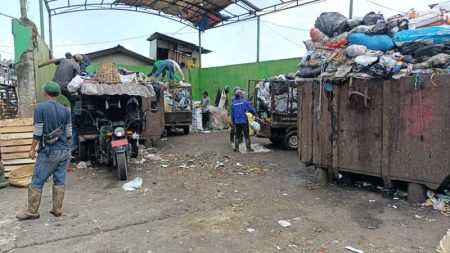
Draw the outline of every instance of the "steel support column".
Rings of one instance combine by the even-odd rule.
[[[20,6],[21,14],[21,18],[27,18],[26,0],[20,0]]]
[[[199,29],[199,68],[202,68],[202,45],[201,36],[201,32]]]
[[[350,0],[349,14],[349,18],[352,19],[353,13],[353,0]]]
[[[43,2],[45,0],[39,0],[39,4],[40,18],[40,34],[43,40],[45,41],[45,34],[44,19]]]
[[[50,14],[50,12],[48,16],[49,30],[49,43],[50,49],[52,52],[53,55],[53,44],[52,29],[52,20],[51,20],[52,18]]]
[[[260,16],[258,16],[257,19],[257,62],[261,61],[260,60]]]

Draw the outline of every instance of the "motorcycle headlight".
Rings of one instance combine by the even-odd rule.
[[[119,137],[123,137],[125,135],[125,131],[124,128],[120,127],[116,127],[118,128],[115,128],[114,133],[115,136]]]

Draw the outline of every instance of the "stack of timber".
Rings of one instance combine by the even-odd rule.
[[[35,163],[35,160],[29,158],[28,155],[32,141],[33,131],[34,130],[32,118],[18,118],[16,119],[12,119],[0,120],[0,144],[1,162],[4,166],[6,174],[6,177],[8,177],[10,172],[18,168]]]

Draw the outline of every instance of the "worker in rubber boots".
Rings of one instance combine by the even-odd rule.
[[[70,158],[70,144],[72,131],[70,111],[58,102],[58,97],[61,92],[60,86],[57,83],[50,81],[43,86],[44,94],[47,102],[40,103],[36,106],[34,114],[34,128],[33,139],[29,154],[30,159],[35,159],[36,146],[39,145],[38,154],[33,173],[31,185],[28,188],[28,206],[26,210],[16,215],[17,220],[36,219],[40,217],[38,210],[41,202],[42,190],[44,184],[50,176],[53,176],[53,207],[50,213],[57,217],[62,216],[62,207],[65,191],[65,180],[67,168]]]
[[[255,111],[248,102],[248,101],[244,99],[244,91],[238,88],[235,92],[235,97],[232,102],[231,113],[231,119],[232,123],[235,127],[234,150],[235,152],[239,152],[239,141],[241,137],[242,131],[244,134],[247,152],[251,152],[255,151],[251,148],[251,143],[249,133],[249,126],[247,117],[246,112],[250,112],[252,114],[256,117],[257,115]]]

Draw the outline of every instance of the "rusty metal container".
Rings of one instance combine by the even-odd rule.
[[[390,187],[392,179],[426,186],[434,190],[450,180],[450,75],[420,77],[420,87],[413,76],[399,80],[356,80],[351,84],[333,85],[332,92],[321,90],[319,82],[301,82],[298,94],[298,102],[301,108],[298,112],[299,146],[298,152],[301,161],[319,167],[328,169],[330,175],[336,176],[338,171],[345,171],[383,178],[385,186]]]

